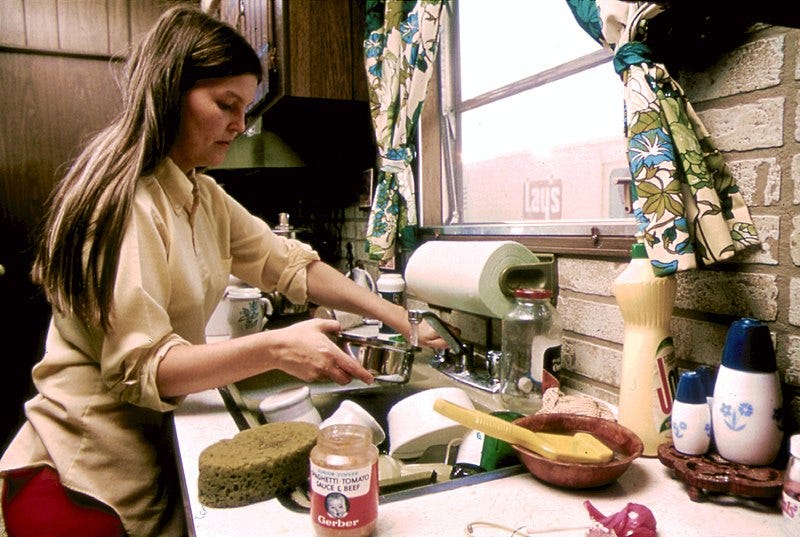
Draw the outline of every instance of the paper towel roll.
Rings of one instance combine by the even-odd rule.
[[[429,241],[417,248],[408,261],[405,272],[407,291],[416,298],[430,304],[491,317],[502,318],[515,304],[513,296],[504,292],[501,283],[501,275],[512,266],[537,264],[538,258],[522,244],[512,241]]]

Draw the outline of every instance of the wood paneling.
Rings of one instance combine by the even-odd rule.
[[[116,87],[111,74],[114,65],[106,61],[93,61],[63,57],[7,53],[0,64],[0,93],[4,103],[4,114],[0,114],[0,132],[15,134],[0,137],[0,153],[3,165],[0,169],[0,191],[3,197],[3,210],[26,222],[33,222],[40,216],[42,205],[62,167],[73,157],[89,132],[95,131],[108,122],[119,109],[120,103],[118,92],[108,90]]]
[[[58,2],[59,49],[69,51],[75,50],[92,54],[105,54],[109,53],[108,38],[109,33],[107,4],[105,0],[84,0],[80,2]]]
[[[125,0],[108,0],[107,9],[109,34],[108,37],[108,51],[111,55],[126,56],[131,42],[130,11],[134,8]],[[155,17],[146,17],[145,20],[150,21],[155,20]],[[148,22],[148,27],[150,26],[150,22]]]
[[[23,0],[24,8],[24,15],[26,38],[26,46],[31,48],[52,49],[58,49],[59,45],[59,39],[57,5],[56,0],[43,0],[37,1],[27,0]]]
[[[17,46],[25,46],[25,28],[23,4],[23,0],[5,0],[0,3],[0,43]]]
[[[123,64],[112,60],[109,54],[127,48],[133,28],[137,37],[152,24],[166,4],[161,0],[104,0],[100,1],[0,0],[0,42],[7,48],[0,48],[0,159],[0,261],[7,271],[0,279],[0,295],[13,315],[0,325],[0,340],[7,342],[0,385],[0,441],[8,442],[21,419],[22,402],[29,396],[31,366],[41,358],[44,336],[49,317],[49,308],[29,276],[37,230],[50,190],[88,136],[104,127],[121,106],[121,99],[112,73]],[[12,19],[16,27],[10,28]]]
[[[129,4],[129,38],[132,43],[138,42],[142,37],[152,26],[157,19],[159,15],[171,5],[177,3],[176,0],[169,1],[165,0],[149,0],[145,1],[125,2]]]

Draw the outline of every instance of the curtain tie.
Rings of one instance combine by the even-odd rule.
[[[388,148],[385,152],[380,152],[380,169],[385,172],[396,173],[400,172],[406,169],[413,159],[414,155],[413,149],[407,145],[400,145],[402,146]]]
[[[632,41],[624,44],[617,49],[614,55],[613,62],[614,68],[617,74],[621,74],[627,70],[630,65],[638,65],[642,63],[652,64],[652,52],[650,48],[642,42],[636,41]]]

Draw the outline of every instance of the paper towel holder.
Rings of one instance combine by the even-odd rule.
[[[548,257],[536,263],[527,263],[508,266],[501,271],[498,280],[499,287],[504,295],[513,296],[514,290],[523,287],[544,288],[552,291],[553,279],[553,275],[554,257],[546,254],[536,254],[538,258]]]

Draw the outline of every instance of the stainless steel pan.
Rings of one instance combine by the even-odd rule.
[[[339,346],[373,374],[376,380],[384,382],[399,383],[407,383],[410,377],[415,354],[421,348],[405,344],[397,343],[373,337],[366,337],[340,333],[336,337]]]

